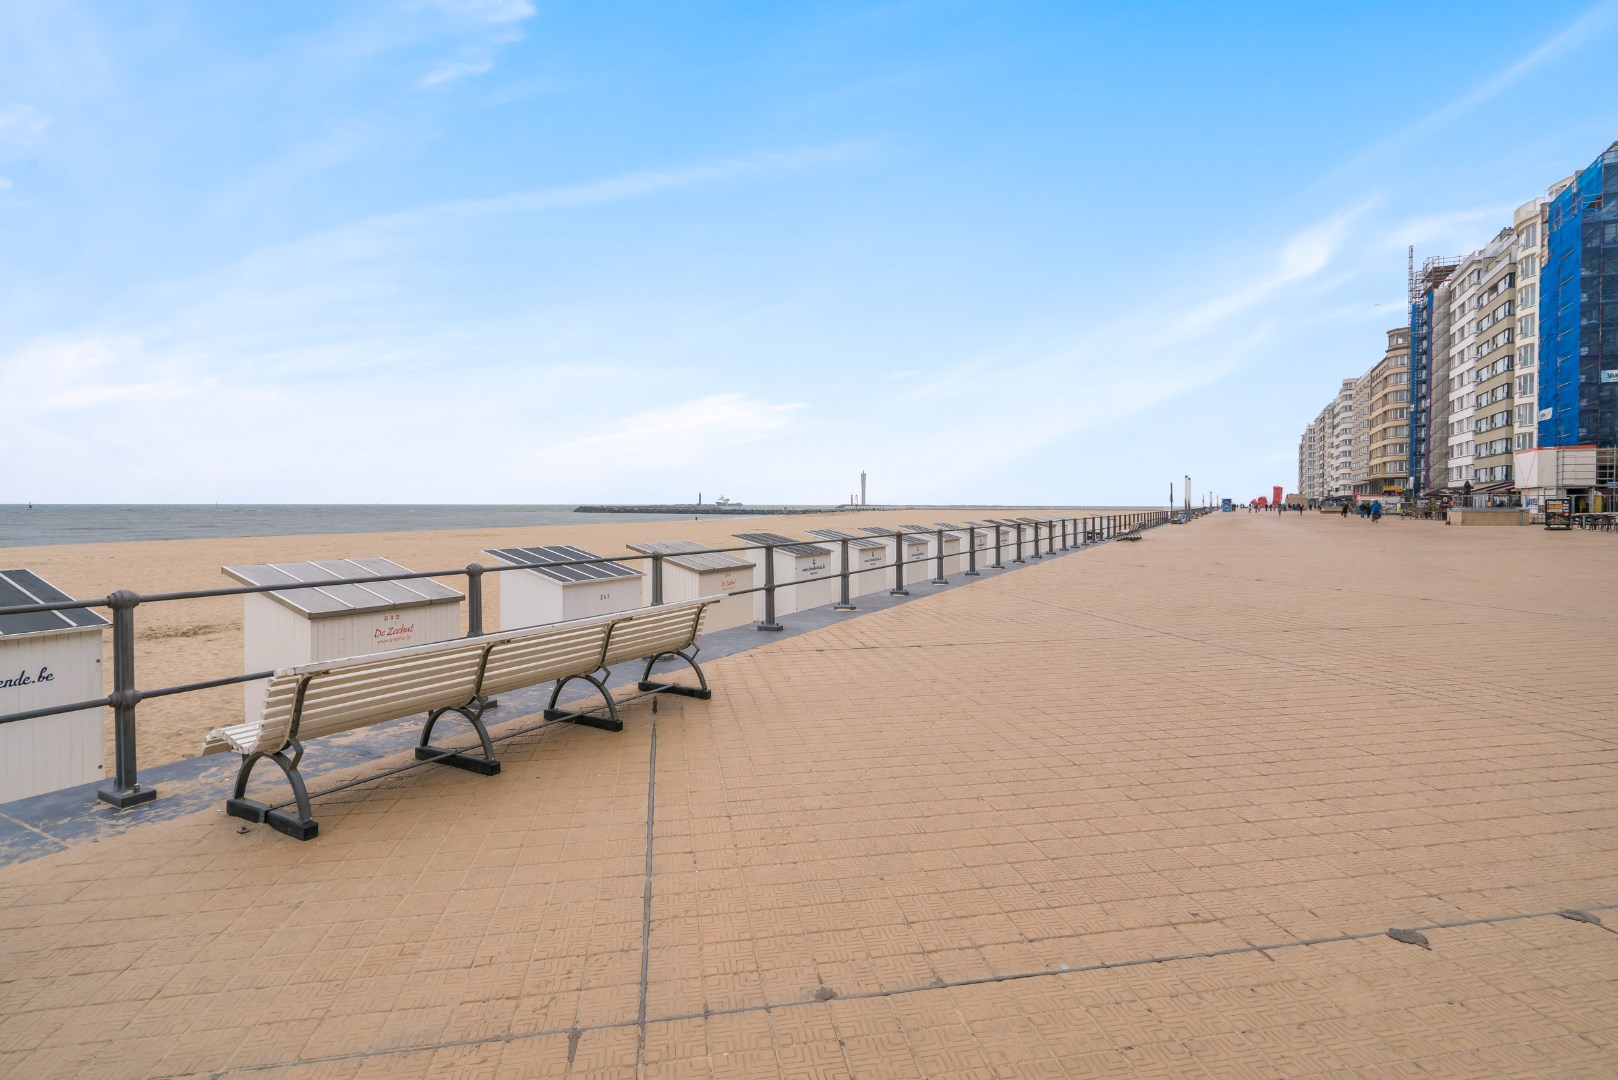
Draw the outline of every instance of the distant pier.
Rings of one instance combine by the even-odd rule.
[[[794,515],[841,512],[864,508],[847,506],[837,507],[824,506],[812,507],[778,506],[756,507],[733,505],[721,506],[714,504],[647,504],[643,505],[582,505],[575,508],[575,513],[608,514],[685,514],[715,516],[731,515],[735,516]]]

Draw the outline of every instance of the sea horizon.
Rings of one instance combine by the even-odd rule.
[[[679,519],[693,516],[688,512],[652,513],[578,513],[575,506],[655,506],[648,503],[572,502],[561,504],[391,504],[298,503],[292,504],[162,503],[112,504],[88,503],[0,504],[0,548],[232,537],[407,532]],[[763,513],[789,508],[811,512],[838,510],[842,504],[758,503],[746,505]],[[871,509],[945,510],[969,507],[990,508],[986,503],[926,504],[874,504]],[[995,507],[1005,509],[1037,509],[1039,504]]]

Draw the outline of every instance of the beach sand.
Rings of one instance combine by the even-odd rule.
[[[981,509],[864,511],[790,516],[714,517],[685,521],[586,523],[536,527],[130,542],[3,549],[0,558],[7,566],[27,567],[76,598],[100,597],[122,587],[144,594],[223,588],[237,584],[220,573],[221,566],[376,556],[386,557],[416,572],[494,561],[481,553],[485,548],[569,544],[605,556],[627,554],[629,542],[687,539],[722,547],[734,543],[732,533],[767,531],[800,538],[808,528],[841,528],[856,533],[861,526],[976,520],[1008,516],[1080,516],[1105,512],[1094,508],[1055,508],[1013,511]],[[137,607],[137,686],[146,690],[243,673],[241,596],[148,604]],[[137,710],[138,763],[145,767],[195,756],[207,730],[242,719],[242,688],[235,685],[141,702]],[[485,585],[485,628],[499,627],[499,576],[494,574]],[[110,709],[106,711],[106,768],[110,775],[113,745]],[[105,635],[104,667],[109,691],[112,652],[110,629]],[[447,584],[464,592],[465,578],[443,578]]]

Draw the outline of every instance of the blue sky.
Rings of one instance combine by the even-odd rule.
[[[535,0],[124,3],[0,0],[0,502],[563,502],[574,500],[842,501],[868,469],[873,501],[1149,503],[1187,472],[1196,491],[1246,498],[1295,481],[1296,437],[1344,377],[1368,368],[1403,315],[1405,255],[1458,254],[1484,243],[1519,205],[1618,139],[1618,6],[1198,3],[570,3]]]

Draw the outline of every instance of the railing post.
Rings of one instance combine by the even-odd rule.
[[[1016,534],[1016,556],[1013,561],[1014,564],[1021,564],[1025,562],[1023,555],[1023,524],[1019,522],[1015,524]]]
[[[937,585],[947,584],[947,579],[944,568],[944,534],[942,529],[937,529],[935,537],[936,548],[935,555],[935,577],[930,583]]]
[[[968,567],[964,576],[981,576],[976,566],[975,547],[975,527],[969,525],[967,541]]]
[[[1053,556],[1056,554],[1056,522],[1048,522],[1046,532],[1047,550],[1047,554]]]
[[[1032,538],[1032,557],[1036,560],[1042,560],[1040,529],[1039,523],[1035,522],[1031,524]]]
[[[997,524],[992,526],[994,533],[994,560],[990,567],[994,569],[1004,569],[1004,565],[1002,559],[1002,543],[1003,527]]]
[[[140,595],[128,590],[118,590],[108,596],[107,603],[113,614],[113,690],[110,696],[115,715],[114,778],[111,785],[97,788],[97,798],[120,809],[124,809],[156,799],[156,788],[143,787],[138,783],[137,762],[136,708],[141,696],[136,688],[134,640],[135,636],[134,609],[141,601]]]
[[[661,554],[653,554],[651,572],[651,601],[653,605],[660,605],[664,602],[663,597],[663,558]]]
[[[890,591],[890,595],[901,596],[907,596],[911,594],[905,589],[904,572],[904,550],[905,546],[903,534],[895,533],[892,538],[895,546],[894,581],[894,588]]]
[[[474,563],[467,566],[466,571],[468,582],[467,596],[468,608],[468,630],[467,637],[476,637],[484,634],[483,615],[483,597],[482,576],[485,570],[481,565]]]
[[[849,543],[848,538],[844,538],[839,541],[840,545],[841,570],[840,579],[840,598],[838,603],[834,606],[834,610],[851,611],[858,609],[851,603],[850,590]]]
[[[756,628],[761,631],[780,631],[784,628],[777,621],[775,611],[775,563],[774,548],[767,544],[763,548],[765,563],[765,606],[764,621],[758,624]]]

